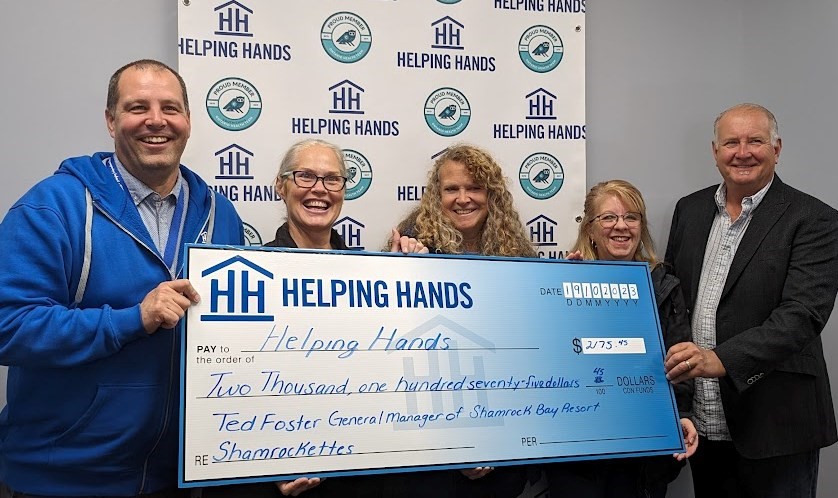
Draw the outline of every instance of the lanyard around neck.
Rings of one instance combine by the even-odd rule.
[[[182,236],[182,229],[184,225],[186,214],[184,189],[183,185],[181,185],[176,204],[175,210],[173,215],[166,246],[163,256],[166,266],[174,273],[174,265]]]
[[[166,246],[162,254],[164,262],[169,269],[173,274],[175,268],[174,264],[178,253],[179,243],[182,238],[182,229],[184,225],[186,216],[184,188],[183,184],[181,184],[170,226]],[[107,157],[104,162],[110,169],[114,179],[119,186],[128,196],[133,203],[130,193],[126,187],[124,180],[112,157]]]

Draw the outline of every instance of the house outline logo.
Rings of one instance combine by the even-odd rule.
[[[529,236],[531,244],[536,247],[557,247],[558,243],[555,240],[555,236],[554,229],[558,226],[557,222],[542,214],[540,214],[529,221],[525,224],[529,231]]]
[[[338,114],[355,114],[362,115],[364,112],[361,107],[361,94],[365,92],[364,88],[348,79],[346,79],[335,84],[328,88],[332,93],[332,108],[327,112]]]
[[[363,250],[365,249],[362,243],[362,237],[365,226],[363,223],[348,216],[345,216],[334,223],[334,229],[339,233],[349,249],[354,250]]]
[[[434,30],[434,43],[431,44],[431,48],[435,49],[458,50],[465,50],[461,42],[461,34],[465,26],[450,16],[445,16],[431,23]]]
[[[525,96],[528,102],[528,113],[525,118],[528,120],[556,120],[557,118],[554,112],[554,106],[557,96],[553,94],[545,89],[540,87]]]
[[[273,280],[274,274],[238,254],[206,269],[201,272],[201,277],[206,277],[227,268],[225,278],[221,276],[211,278],[209,295],[210,313],[200,315],[200,321],[219,322],[270,322],[274,321],[274,316],[266,313],[265,305],[266,301],[266,280]],[[253,298],[256,302],[256,312],[250,311]],[[226,304],[225,311],[220,311],[220,305],[222,301]],[[257,275],[255,279],[250,276],[254,273]],[[236,269],[229,267],[236,265]]]
[[[253,33],[249,31],[250,16],[254,11],[236,0],[231,0],[218,6],[213,9],[218,14],[217,29],[214,33],[215,35],[228,36],[253,37]]]
[[[457,337],[471,344],[470,348],[475,347],[482,353],[496,353],[496,344],[458,323],[442,315],[438,315],[398,337],[408,339],[426,337],[428,332],[443,329],[451,333],[454,337],[449,350],[428,351],[423,357],[428,359],[427,373],[423,375],[417,372],[417,356],[409,355],[402,359],[403,376],[408,382],[423,381],[432,381],[447,376],[453,379],[469,376],[477,378],[485,378],[486,374],[484,355],[473,353],[468,357],[460,353]],[[492,406],[485,391],[455,391],[432,392],[431,401],[434,411],[456,410],[458,406],[475,405]],[[457,428],[499,426],[504,425],[503,418],[476,418],[462,417],[453,422],[446,424],[446,428],[453,426]],[[419,397],[417,393],[405,393],[405,411],[409,414],[420,413],[419,404]],[[417,430],[416,423],[394,423],[394,430]],[[470,366],[475,370],[470,373],[463,372],[461,366]],[[422,429],[443,428],[429,425]],[[465,400],[466,395],[477,398]],[[396,353],[393,349],[385,354]],[[444,374],[443,366],[448,370]]]
[[[218,173],[214,178],[217,180],[251,180],[255,178],[250,172],[250,161],[255,156],[252,152],[233,142],[232,144],[217,151],[213,154],[218,158]]]

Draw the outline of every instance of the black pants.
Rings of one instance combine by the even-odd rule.
[[[179,489],[174,488],[147,494],[135,495],[133,498],[190,498],[190,491],[185,489]],[[79,497],[47,496],[28,494],[13,490],[4,483],[0,483],[0,498],[95,498],[93,497]],[[131,498],[133,497],[94,497],[97,498]]]
[[[816,494],[819,462],[819,450],[764,459],[748,459],[741,456],[731,441],[712,441],[700,436],[697,452],[690,459],[695,498],[815,498]]]
[[[479,479],[471,480],[465,477],[457,470],[424,471],[407,473],[397,473],[339,478],[328,478],[315,490],[319,491],[319,498],[517,498],[525,488],[527,476],[525,467],[497,467],[494,471]],[[306,493],[299,498],[309,498]]]
[[[630,459],[615,459],[613,460],[600,460],[556,463],[547,465],[545,471],[549,484],[550,498],[636,498],[640,495],[640,464]]]

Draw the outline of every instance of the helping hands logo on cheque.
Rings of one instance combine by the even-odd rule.
[[[240,256],[234,256],[201,272],[201,277],[205,277],[215,274],[210,280],[210,313],[200,315],[200,321],[248,321],[269,322],[274,320],[274,316],[266,313],[265,306],[265,284],[267,280],[273,280],[273,273]],[[233,265],[241,269],[236,270]],[[222,302],[224,307],[220,308]]]
[[[326,280],[314,278],[292,278],[284,277],[279,297],[282,307],[371,308],[426,308],[434,309],[470,308],[475,304],[471,294],[471,284],[467,282],[419,281],[400,280],[389,284],[382,280]],[[201,271],[201,277],[210,277],[209,313],[200,315],[200,321],[252,321],[265,322],[274,321],[274,315],[266,313],[266,282],[274,279],[274,273],[241,256],[237,255]]]

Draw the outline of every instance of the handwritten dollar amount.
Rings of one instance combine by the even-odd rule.
[[[573,351],[577,354],[646,354],[645,342],[643,338],[575,338],[571,341]]]

